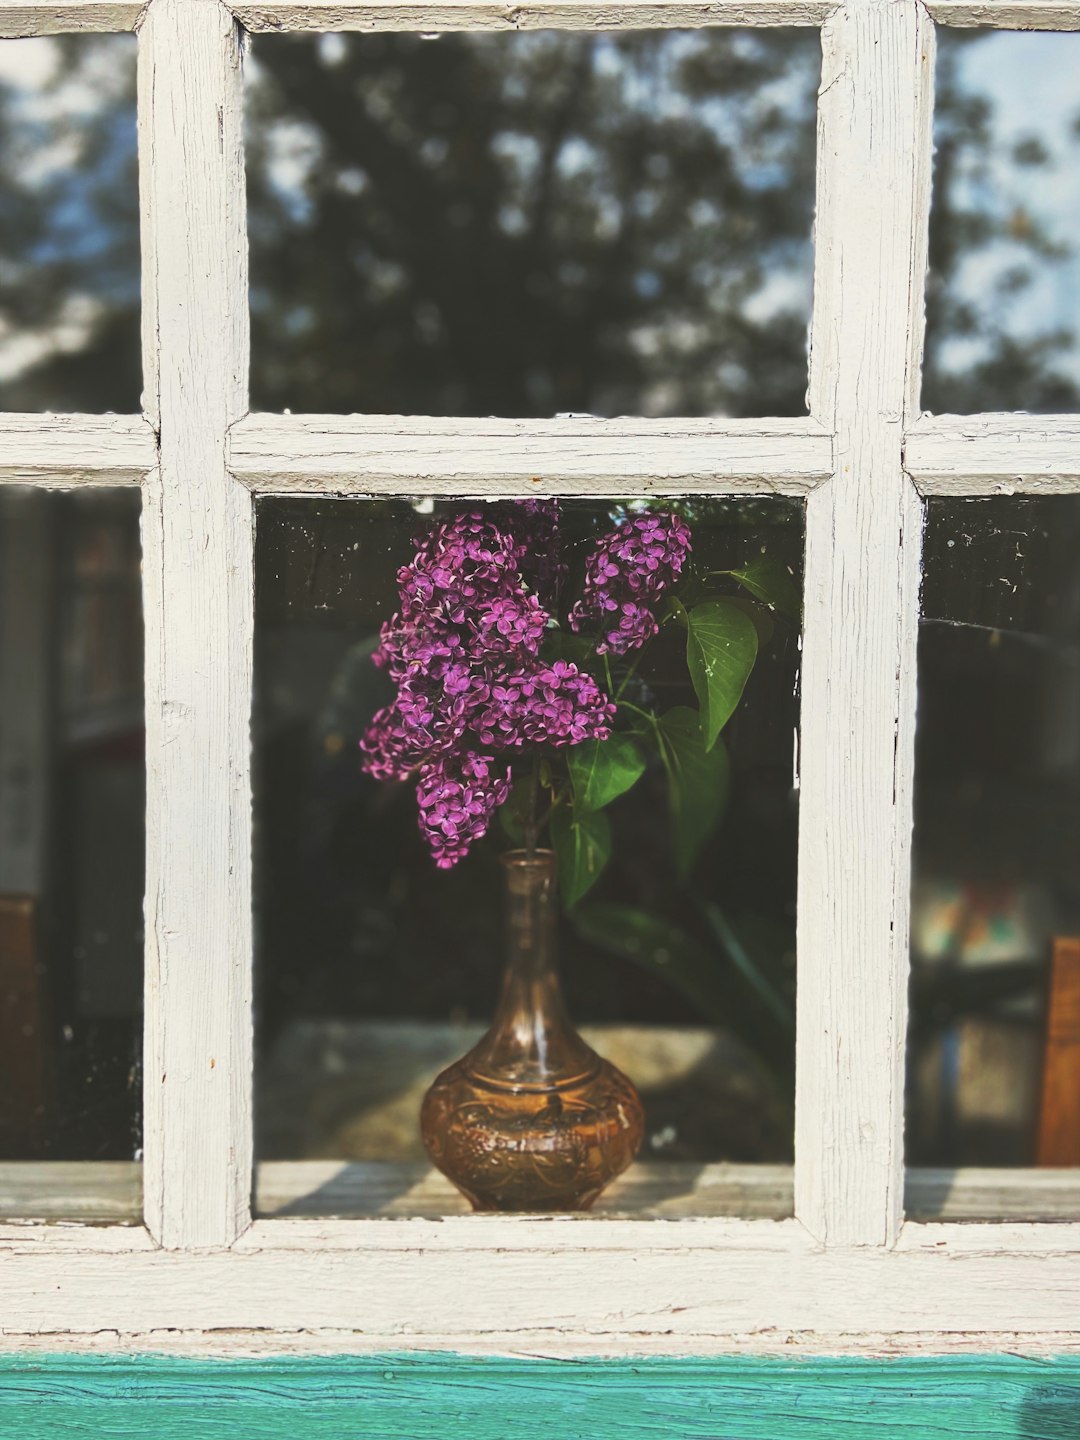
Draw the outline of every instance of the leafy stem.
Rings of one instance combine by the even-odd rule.
[[[533,755],[528,786],[528,805],[527,816],[524,826],[525,847],[527,856],[531,859],[535,855],[537,838],[540,827],[537,822],[537,812],[539,792],[540,757],[538,753]]]

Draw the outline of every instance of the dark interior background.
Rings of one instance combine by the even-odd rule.
[[[927,502],[920,639],[912,919],[913,952],[908,1151],[912,1164],[1033,1164],[1047,971],[1052,936],[1080,934],[1080,504],[1079,497],[1002,497],[978,500],[933,498]]]

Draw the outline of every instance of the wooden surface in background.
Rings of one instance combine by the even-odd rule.
[[[44,1017],[39,977],[34,899],[30,896],[0,896],[0,1156],[27,1159],[39,1153],[44,1127],[46,1093],[45,1088]]]
[[[1036,1162],[1041,1166],[1080,1166],[1080,937],[1056,937],[1054,941],[1047,1012],[1042,1101]]]

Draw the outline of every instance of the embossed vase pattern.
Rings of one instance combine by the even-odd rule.
[[[567,1018],[557,974],[555,948],[557,909],[555,856],[549,851],[512,851],[503,857],[506,882],[507,962],[500,1001],[491,1028],[468,1054],[439,1075],[427,1093],[421,1111],[422,1138],[435,1165],[462,1191],[476,1210],[553,1212],[588,1209],[607,1184],[632,1163],[641,1142],[645,1116],[633,1082],[584,1043]]]

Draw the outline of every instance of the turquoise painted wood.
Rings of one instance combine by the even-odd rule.
[[[4,1440],[437,1440],[864,1440],[1080,1440],[1080,1357],[1041,1360],[1004,1356],[902,1359],[655,1358],[617,1361],[484,1358],[425,1353],[242,1360],[214,1360],[153,1356],[12,1356],[0,1359],[0,1437]]]

